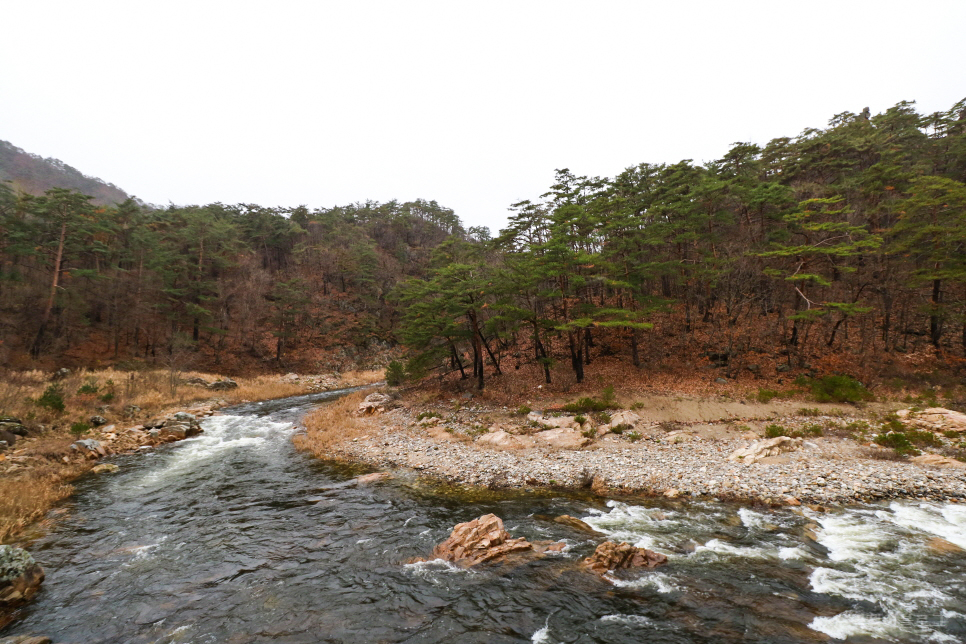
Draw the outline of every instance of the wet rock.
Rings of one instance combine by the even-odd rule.
[[[569,527],[576,530],[597,536],[602,536],[603,534],[594,529],[594,528],[585,522],[575,517],[568,515],[561,515],[553,519],[555,522]]]
[[[750,446],[736,450],[728,457],[728,461],[740,461],[746,463],[754,463],[770,456],[777,456],[782,453],[797,450],[802,444],[802,440],[798,438],[793,438],[785,436],[781,436],[767,440],[753,443]]]
[[[964,549],[959,546],[939,537],[933,537],[928,540],[927,546],[933,553],[940,554],[954,554],[958,555],[963,553]]]
[[[549,445],[561,449],[579,449],[587,445],[591,440],[577,431],[563,428],[542,431],[534,434],[534,437],[545,442]]]
[[[83,439],[75,442],[71,445],[71,449],[78,452],[87,457],[92,458],[96,458],[106,456],[107,452],[101,443],[102,442],[92,439]]]
[[[97,427],[107,424],[108,420],[102,416],[98,415],[94,415],[89,418],[89,422],[92,426]]]
[[[471,521],[455,526],[449,538],[437,546],[433,551],[432,557],[468,566],[472,566],[480,563],[502,559],[511,553],[532,551],[534,546],[522,538],[513,539],[505,529],[502,520],[494,514],[487,514]]]
[[[96,466],[92,468],[92,472],[100,474],[101,473],[112,473],[117,471],[120,469],[117,465],[109,463],[104,463]]]
[[[187,439],[189,427],[187,423],[166,423],[163,427],[158,430],[156,436],[162,440],[170,442]]]
[[[594,554],[584,560],[583,564],[592,571],[601,576],[612,570],[640,567],[645,567],[651,569],[663,564],[667,563],[667,556],[644,548],[639,548],[624,542],[618,544],[611,541],[606,541],[598,546]]]
[[[238,383],[233,380],[225,378],[227,379],[218,380],[211,383],[208,386],[209,389],[218,391],[223,390],[227,390],[234,389],[238,387]]]
[[[370,415],[385,412],[392,400],[392,397],[386,394],[378,393],[374,393],[367,396],[359,406],[357,411],[357,415]]]
[[[523,443],[516,437],[503,430],[499,430],[484,435],[477,439],[477,443],[500,449],[519,449],[524,447]]]
[[[369,484],[391,478],[391,474],[387,472],[376,472],[356,477],[353,481],[358,484]]]
[[[37,565],[32,556],[25,550],[7,545],[0,545],[0,610],[14,608],[27,602],[36,594],[44,580],[45,575],[41,567]]]

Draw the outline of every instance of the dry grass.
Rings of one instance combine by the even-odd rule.
[[[298,449],[310,452],[319,457],[332,456],[333,449],[341,443],[366,434],[369,428],[365,421],[353,415],[353,414],[368,392],[355,392],[330,403],[326,403],[305,416],[304,421],[307,433],[294,437],[294,443]]]
[[[66,482],[88,469],[92,464],[85,463],[73,464],[52,463],[45,466],[32,468],[17,476],[6,476],[0,480],[0,542],[3,542],[43,516],[54,504],[70,495],[74,489]]]

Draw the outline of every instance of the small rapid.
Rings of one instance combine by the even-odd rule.
[[[294,450],[291,439],[302,413],[339,392],[240,406],[203,421],[204,433],[179,443],[114,458],[118,473],[82,477],[52,530],[29,546],[49,576],[39,596],[1,636],[42,633],[58,643],[437,642],[470,643],[791,642],[841,640],[857,642],[966,642],[966,506],[903,502],[824,512],[768,511],[728,504],[602,498],[546,491],[506,492],[449,487],[403,472],[371,485],[354,484],[362,469],[317,460]],[[566,541],[566,551],[525,563],[467,570],[442,561],[410,563],[447,537],[454,524],[491,512],[500,515],[513,536]],[[552,521],[560,513],[580,517],[603,535],[668,554],[669,564],[653,571],[612,573],[604,583],[578,566],[602,539]]]

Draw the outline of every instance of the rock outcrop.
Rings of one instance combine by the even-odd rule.
[[[936,430],[966,432],[966,414],[948,409],[936,407],[914,412],[908,409],[897,411],[896,415],[904,420],[922,428]]]
[[[802,444],[802,439],[783,436],[761,441],[756,441],[747,447],[736,450],[728,457],[728,461],[740,461],[746,463],[754,463],[770,456],[776,456],[784,452],[789,452],[798,449]]]
[[[371,415],[384,412],[388,409],[393,397],[386,394],[378,393],[374,393],[367,396],[362,403],[360,403],[357,411],[357,415]]]
[[[4,614],[30,600],[38,591],[45,577],[44,572],[29,553],[22,549],[7,545],[0,545],[0,628],[4,625]]]
[[[912,458],[911,461],[920,465],[925,465],[939,467],[944,467],[960,469],[966,469],[966,463],[955,459],[935,454],[924,454]]]
[[[213,390],[219,391],[224,390],[234,389],[238,387],[238,383],[230,379],[226,378],[227,379],[218,380],[209,384],[207,387],[208,389]]]
[[[534,437],[545,442],[552,447],[563,449],[579,449],[590,443],[590,439],[585,436],[581,433],[575,430],[563,428],[558,428],[542,431],[534,434]]]
[[[494,514],[487,514],[471,521],[455,526],[449,538],[435,547],[431,558],[447,560],[465,566],[471,566],[485,562],[501,559],[512,553],[532,551],[534,546],[523,538],[513,538],[505,529],[502,520]]]
[[[644,548],[639,548],[624,542],[618,544],[611,541],[606,541],[598,546],[593,555],[584,560],[583,564],[591,571],[602,576],[612,570],[642,567],[651,569],[667,563],[667,556]]]
[[[519,449],[525,446],[523,442],[515,436],[503,430],[497,430],[497,431],[485,434],[477,439],[477,443],[500,449]]]

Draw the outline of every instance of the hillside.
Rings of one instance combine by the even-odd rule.
[[[130,197],[125,192],[116,186],[97,178],[88,176],[58,159],[42,157],[25,151],[9,142],[0,140],[0,181],[9,181],[14,189],[38,196],[50,188],[58,187],[75,190],[93,197],[93,204],[106,205],[123,202]]]

